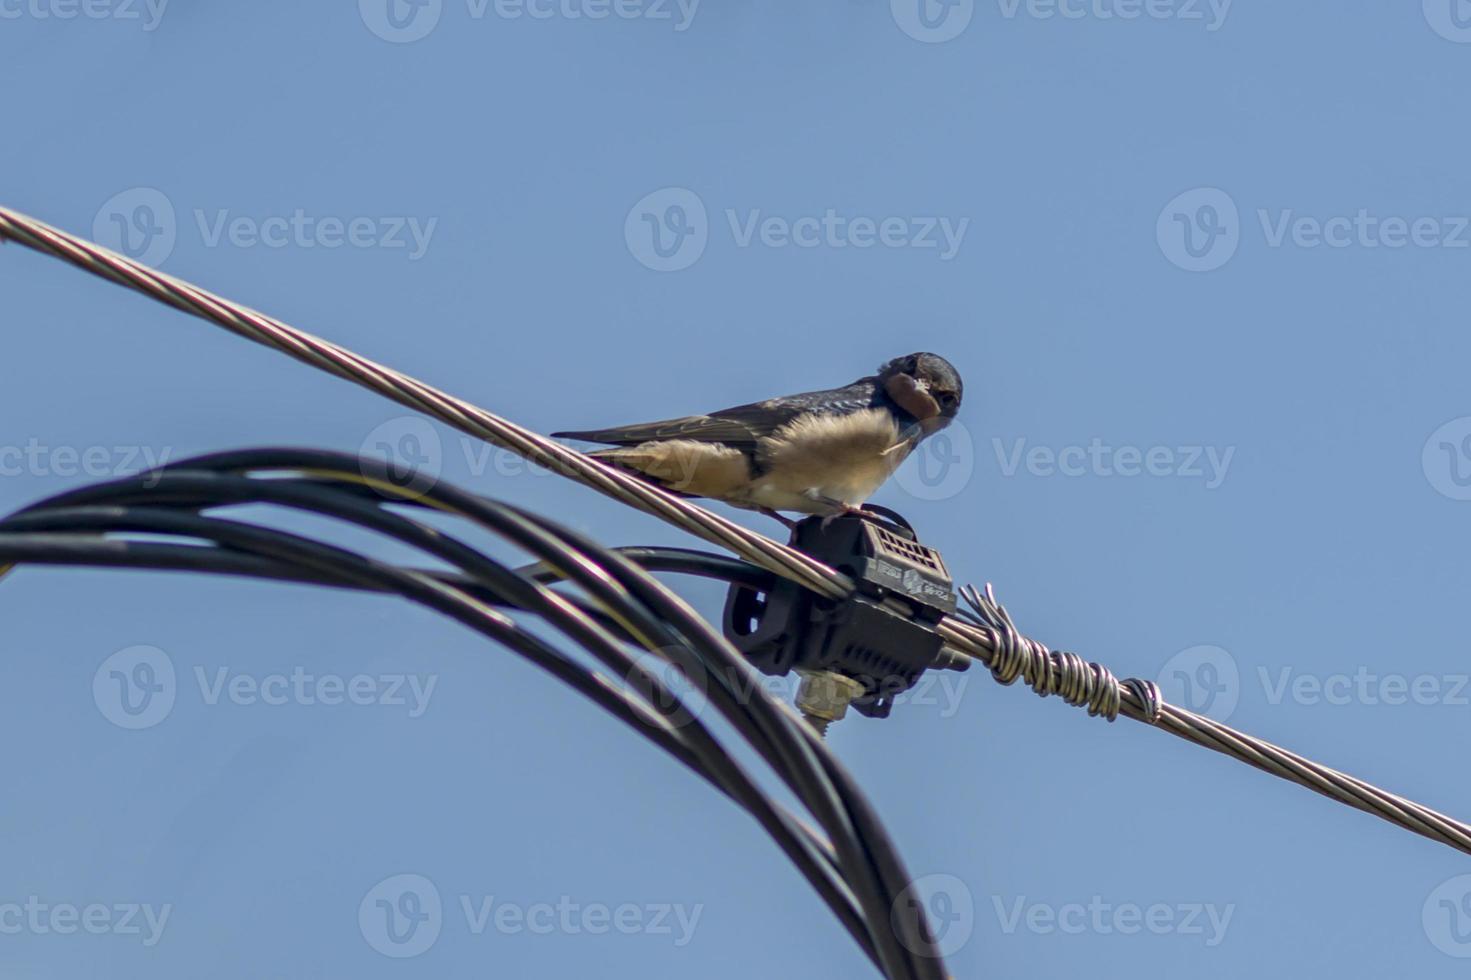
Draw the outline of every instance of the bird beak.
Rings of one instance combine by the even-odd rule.
[[[894,402],[921,422],[940,416],[941,409],[937,401],[909,375],[896,374],[885,382],[885,391]]]

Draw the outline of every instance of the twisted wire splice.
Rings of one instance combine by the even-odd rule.
[[[1052,651],[1045,644],[1024,635],[1018,630],[1006,608],[996,600],[991,584],[987,583],[984,594],[973,585],[965,585],[958,591],[972,609],[962,612],[974,621],[991,636],[993,656],[989,666],[994,678],[1003,685],[1011,685],[1020,677],[1039,697],[1058,696],[1070,705],[1087,708],[1089,716],[1101,716],[1110,722],[1116,721],[1122,706],[1124,688],[1132,690],[1144,706],[1144,720],[1151,725],[1157,721],[1162,700],[1156,684],[1135,678],[1119,681],[1107,667],[1068,651]]]

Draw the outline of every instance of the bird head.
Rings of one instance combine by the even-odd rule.
[[[896,405],[917,420],[926,435],[943,428],[957,415],[963,395],[963,384],[958,372],[947,360],[933,353],[920,352],[893,359],[880,367],[877,377],[881,388]]]

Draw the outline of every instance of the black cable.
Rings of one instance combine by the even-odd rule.
[[[356,589],[417,599],[384,583],[348,581],[332,575],[306,571],[258,555],[215,547],[104,539],[91,534],[11,533],[0,530],[0,564],[25,564],[190,571]],[[627,692],[606,683],[594,673],[518,627],[521,636],[510,646],[664,749],[723,794],[749,811],[753,809],[748,800],[721,783],[678,736],[660,723],[662,719]],[[849,930],[862,946],[868,939],[848,896],[840,894],[839,918],[848,921]],[[793,816],[777,808],[777,817],[793,831],[811,839],[817,852],[827,852],[827,844]],[[805,868],[801,853],[792,855],[809,881],[821,868]],[[461,583],[440,573],[441,580],[457,589]],[[418,570],[405,570],[415,575],[431,575]]]
[[[597,563],[579,563],[560,571],[602,600],[625,601],[631,588],[655,608],[641,625],[667,635],[666,623],[676,623],[687,640],[699,647],[696,655],[684,657],[686,646],[677,643],[667,649],[674,664],[697,678],[709,699],[757,749],[828,832],[845,868],[870,870],[850,877],[885,969],[890,976],[907,975],[944,979],[932,960],[917,954],[929,938],[922,931],[907,927],[905,936],[895,935],[890,914],[908,882],[891,844],[867,806],[854,807],[853,801],[861,796],[852,780],[804,721],[770,700],[746,696],[758,683],[755,670],[729,644],[689,607],[626,560],[578,534],[520,510],[469,494],[452,486],[437,485],[421,492],[418,500],[438,503],[494,529],[510,528],[518,537],[517,544],[530,550],[546,546],[544,535],[548,531],[582,552],[598,556]],[[344,467],[329,454],[309,452],[301,465]],[[367,465],[371,475],[387,478],[375,465],[353,460],[357,466]],[[860,824],[877,835],[867,842],[860,838]],[[735,678],[748,678],[742,691],[728,686]],[[524,521],[507,520],[509,510]]]
[[[701,742],[704,753],[684,745],[684,756],[698,755],[716,786],[747,808],[801,869],[868,953],[866,931],[851,906],[851,897],[841,891],[822,868],[827,856],[820,847],[794,834],[786,818],[769,805],[761,793],[700,724],[686,724],[679,734]],[[97,530],[180,534],[223,540],[236,547],[262,547],[266,535],[282,535],[247,525],[156,509],[92,505],[29,510],[0,525],[1,530],[36,530],[87,527]],[[320,487],[292,487],[284,481],[255,481],[182,473],[165,475],[158,488],[163,496],[196,496],[204,484],[214,484],[222,501],[237,502],[320,503]],[[643,670],[615,644],[602,644],[604,653],[614,653],[611,664],[628,676]],[[656,705],[678,705],[678,701],[653,674],[643,679],[658,695]],[[395,515],[368,507],[381,521],[380,530],[386,530],[396,523],[411,524]],[[101,498],[108,495],[97,487],[65,497]],[[453,555],[437,548],[440,557],[467,559],[467,553]],[[579,638],[588,645],[599,642],[585,633]],[[348,576],[348,585],[364,585],[362,579]],[[121,487],[124,496],[138,488]],[[418,525],[418,531],[434,534],[432,530]],[[551,620],[565,630],[565,624]],[[246,570],[238,565],[231,571]],[[527,597],[517,596],[524,605]]]
[[[794,715],[761,697],[752,702],[729,685],[752,669],[705,621],[625,558],[535,516],[447,487],[434,487],[414,503],[430,503],[458,512],[549,561],[556,574],[573,580],[605,605],[631,615],[625,625],[648,644],[656,640],[681,668],[705,681],[709,698],[776,770],[832,836],[888,975],[939,976],[937,963],[913,952],[928,937],[921,925],[896,938],[888,916],[907,881],[894,848],[849,776]],[[295,483],[296,503],[321,503],[312,479],[291,481],[241,479],[226,492],[224,485],[174,472],[183,467],[340,471],[351,481],[356,472],[375,480],[387,481],[377,467],[339,454],[290,450],[222,454],[175,464],[165,471],[163,485],[128,487],[125,480],[104,488],[85,488],[36,506],[43,507],[143,493],[144,498],[200,506],[260,499],[259,490],[240,486]],[[389,497],[346,508],[338,492],[335,506],[386,528],[385,512],[378,505]],[[718,557],[687,553],[673,564],[709,571],[720,563]],[[468,549],[441,558],[469,560],[478,554]],[[724,577],[743,571],[726,565],[717,572]],[[357,498],[372,498],[349,481]],[[517,593],[514,582],[502,578],[502,585]],[[417,524],[418,533],[438,533]],[[325,481],[339,488],[339,479]]]
[[[893,918],[898,897],[910,883],[891,841],[849,774],[807,725],[763,698],[746,701],[754,721],[777,723],[767,743],[779,753],[784,764],[772,763],[779,771],[804,771],[807,764],[817,765],[832,781],[812,797],[803,796],[799,788],[792,786],[828,831],[846,866],[864,862],[872,868],[877,890],[865,889],[858,894],[871,924],[882,923],[875,931],[875,945],[897,956],[901,962],[885,964],[892,974],[906,960],[918,975],[944,980],[943,968],[937,958],[919,953],[934,948],[920,910],[910,909],[914,917]],[[715,661],[722,662],[731,676],[752,668],[702,618],[668,590],[652,590],[646,595],[662,618],[681,626],[687,638]],[[614,553],[604,557],[607,567],[638,592],[644,592],[647,580],[631,563]],[[577,533],[563,528],[558,531],[577,547],[596,546]],[[866,874],[856,879],[861,886],[871,884]],[[905,930],[905,936],[895,936],[894,924]]]
[[[700,654],[682,663],[683,644],[670,647],[675,664],[698,678],[711,701],[762,754],[827,831],[846,868],[869,867],[873,873],[850,878],[871,929],[875,945],[889,975],[944,977],[937,959],[917,952],[933,948],[921,913],[897,921],[904,934],[895,936],[890,912],[909,881],[893,845],[850,776],[803,721],[767,699],[745,697],[756,680],[754,669],[715,631],[680,600],[621,557],[578,534],[533,515],[442,484],[418,493],[415,503],[436,503],[503,534],[510,531],[517,544],[531,551],[548,545],[537,523],[583,552],[598,556],[598,563],[579,563],[561,570],[603,601],[626,600],[630,586],[654,606],[656,615],[638,625],[667,634],[665,623],[679,623],[687,640],[698,645]],[[189,461],[189,465],[208,464],[248,467],[267,465],[357,471],[385,483],[389,476],[381,464],[319,451],[289,451],[258,454],[246,453]],[[752,674],[743,692],[725,687],[728,681]],[[609,590],[608,570],[618,573],[617,588]],[[508,510],[524,520],[512,520]]]
[[[758,566],[742,560],[689,549],[648,546],[623,546],[608,549],[629,559],[646,571],[675,573],[707,578],[734,584],[741,584],[760,590],[767,590],[775,586],[776,576]],[[520,569],[540,579],[544,575],[557,579],[556,573],[537,564]]]
[[[775,578],[771,573],[742,560],[695,550],[660,546],[628,546],[611,549],[629,557],[647,571],[676,573],[747,585],[759,589],[771,588]],[[202,507],[210,502],[210,498],[185,495],[162,499],[160,494],[149,491],[157,485],[156,477],[144,474],[129,481],[90,486],[66,492],[27,506],[18,515],[65,505],[104,501],[195,504]],[[520,604],[503,595],[487,591],[472,579],[425,569],[424,574],[456,581],[459,586],[482,600],[497,605],[522,608]],[[564,577],[545,562],[537,562],[514,569],[516,574],[544,584],[562,581]],[[383,496],[366,488],[338,482],[301,480],[298,484],[329,487],[378,504],[386,502]],[[606,628],[622,631],[598,606],[576,595],[565,597]],[[356,587],[314,578],[289,569],[281,568],[285,580],[335,587]],[[127,493],[127,483],[135,484],[136,493]],[[185,571],[192,570],[185,566],[173,570]],[[229,501],[215,500],[221,505]]]

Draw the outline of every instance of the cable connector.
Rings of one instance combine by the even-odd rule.
[[[830,724],[844,717],[850,704],[865,693],[864,685],[859,681],[831,671],[816,671],[798,670],[801,680],[794,703],[805,719],[821,736],[825,736]]]
[[[830,519],[811,517],[795,525],[789,546],[842,571],[856,583],[856,592],[843,599],[827,599],[782,578],[767,591],[736,583],[728,591],[723,620],[724,635],[761,671],[770,675],[828,673],[857,684],[844,701],[868,717],[888,717],[897,695],[912,688],[925,671],[934,667],[965,670],[969,660],[946,656],[937,627],[942,618],[957,608],[952,579],[938,551],[921,544],[907,522],[892,511],[882,510],[883,519],[852,514]]]

